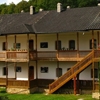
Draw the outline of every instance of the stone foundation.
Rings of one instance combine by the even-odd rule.
[[[99,92],[95,92],[93,93],[92,94],[92,98],[99,99],[100,99],[100,93]]]
[[[36,87],[31,89],[27,89],[15,88],[7,88],[7,93],[20,94],[28,94],[33,93],[38,91],[38,87]]]

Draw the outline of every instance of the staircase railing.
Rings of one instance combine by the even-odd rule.
[[[84,59],[81,59],[83,60],[79,62],[72,67],[70,67],[72,68],[65,73],[65,74],[60,77],[55,81],[51,84],[49,86],[49,94],[53,93],[54,92],[62,86],[67,82],[73,78],[74,76],[75,78],[75,74],[76,75],[82,71],[88,66],[92,63],[92,59],[94,55],[94,51],[90,52],[86,57],[85,55]]]

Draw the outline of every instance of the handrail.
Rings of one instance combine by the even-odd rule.
[[[51,92],[53,90],[58,90],[55,88],[60,87],[64,84],[67,82],[65,81],[69,81],[71,79],[85,68],[82,68],[82,66],[85,66],[86,69],[86,67],[85,64],[89,62],[90,65],[91,62],[93,57],[94,51],[93,51],[91,52],[86,56],[85,55],[84,60],[83,58],[81,62],[79,62],[72,67],[70,67],[72,68],[65,73],[65,74],[60,77],[59,78],[59,79],[55,81],[51,84],[49,86],[49,92]],[[87,66],[88,66],[88,65],[87,64]]]

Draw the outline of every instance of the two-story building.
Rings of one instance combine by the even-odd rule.
[[[7,92],[14,93],[31,93],[35,91],[39,90],[39,87],[46,87],[49,89],[49,93],[53,93],[62,87],[74,90],[74,94],[79,93],[79,89],[87,89],[95,91],[98,89],[98,83],[99,79],[98,77],[100,57],[100,49],[99,51],[100,45],[100,6],[93,7],[75,8],[68,8],[62,11],[61,3],[57,3],[57,10],[49,11],[40,11],[37,14],[31,5],[30,9],[30,13],[25,13],[25,12],[18,14],[10,14],[0,15],[0,46],[1,44],[0,51],[0,85],[7,87]]]

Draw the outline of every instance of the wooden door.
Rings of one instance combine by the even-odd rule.
[[[30,66],[29,69],[29,79],[32,80],[34,79],[34,66]]]
[[[29,40],[29,49],[30,51],[34,50],[34,40]]]

